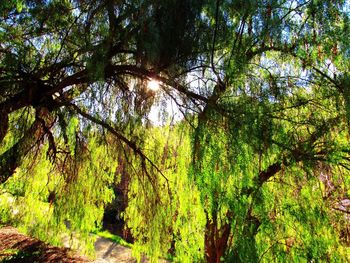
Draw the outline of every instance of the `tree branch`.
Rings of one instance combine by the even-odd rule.
[[[21,165],[24,158],[43,134],[44,132],[40,121],[36,120],[26,132],[25,132],[23,137],[9,149],[0,156],[0,184],[1,184],[7,181],[9,177],[11,177],[15,171],[17,167]]]
[[[106,122],[95,117],[83,111],[76,105],[72,103],[67,103],[66,105],[72,109],[77,113],[80,115],[96,124],[97,124],[104,128],[119,139],[121,141],[130,147],[134,152],[137,155],[141,158],[142,166],[146,169],[145,163],[148,162],[158,173],[162,175],[162,176],[166,181],[168,184],[168,180],[166,177],[158,167],[154,164],[152,160],[150,160],[136,144],[136,143],[132,141],[127,138],[119,131],[118,131]],[[147,175],[152,183],[153,179],[147,174]]]

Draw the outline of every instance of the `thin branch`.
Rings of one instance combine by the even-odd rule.
[[[166,181],[168,185],[168,180],[166,177],[158,167],[154,164],[152,160],[150,160],[136,144],[136,143],[130,140],[110,125],[105,121],[99,119],[83,111],[76,105],[72,103],[68,102],[67,101],[66,105],[71,108],[77,113],[83,117],[91,121],[96,124],[100,125],[108,131],[115,136],[121,141],[130,147],[134,152],[136,154],[141,158],[142,166],[146,167],[146,162],[148,162]],[[148,173],[147,174],[148,178],[149,176],[150,181],[152,181]]]

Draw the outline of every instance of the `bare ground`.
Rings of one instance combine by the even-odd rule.
[[[87,257],[79,255],[75,252],[68,248],[56,247],[48,245],[41,241],[25,235],[21,233],[14,227],[7,226],[0,228],[0,262],[14,263],[16,262],[20,263],[37,262],[43,263],[60,262],[70,262],[81,263],[85,262],[104,263],[130,263],[137,262],[132,258],[131,249],[117,244],[108,239],[99,237],[96,241],[95,245],[96,255],[96,260],[92,261],[87,258]]]
[[[85,262],[102,263],[133,263],[137,261],[132,256],[130,248],[125,247],[113,242],[106,238],[98,237],[95,243],[96,260],[92,261],[87,258],[87,257],[79,255],[75,252],[68,248],[56,247],[48,245],[41,241],[25,235],[21,233],[14,227],[7,226],[0,228],[0,262],[13,263],[21,263],[36,262],[40,263],[63,262],[72,262],[81,263]],[[145,258],[140,261],[143,263],[149,262]],[[165,260],[159,260],[159,262],[169,262]]]
[[[131,251],[131,249],[120,245],[113,242],[106,238],[99,237],[96,241],[95,244],[95,248],[97,260],[93,261],[95,263],[132,263],[136,262],[136,260],[132,258]]]
[[[50,246],[39,240],[32,238],[20,233],[17,229],[9,226],[0,228],[0,262],[16,262],[20,263],[37,262],[44,262],[42,263],[51,262],[90,262],[86,257],[77,255],[71,250],[67,248],[62,248]]]

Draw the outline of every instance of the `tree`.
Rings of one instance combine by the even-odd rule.
[[[348,212],[339,206],[342,200],[348,199],[348,183],[344,176],[349,170],[348,118],[349,114],[349,76],[348,3],[344,1],[170,1],[123,1],[28,1],[2,5],[0,82],[1,142],[0,170],[1,182],[6,182],[22,164],[46,143],[48,158],[69,183],[91,160],[97,163],[90,150],[96,139],[101,147],[115,147],[119,152],[112,157],[118,158],[123,154],[135,179],[131,184],[126,218],[136,240],[136,249],[155,258],[174,248],[180,259],[202,260],[200,254],[208,262],[219,262],[224,258],[233,262],[284,261],[302,257],[306,260],[335,260],[349,252],[342,252],[338,215]],[[177,131],[171,135],[185,141],[191,139],[191,157],[184,154],[188,148],[162,141],[157,129],[150,127],[147,116],[153,104],[163,98],[174,101],[188,125],[181,137]],[[196,235],[194,239],[181,227],[186,222],[198,231],[204,220],[192,221],[196,216],[205,218],[205,229],[202,234],[204,248],[189,249],[189,245],[201,239]],[[146,88],[147,80],[158,80],[163,88],[159,94]],[[186,160],[178,160],[170,151],[171,147],[180,149]],[[187,200],[181,188],[193,190],[196,201]],[[111,175],[116,170],[110,158],[104,164]],[[318,231],[325,234],[325,238],[309,237]],[[299,202],[314,203],[308,207]],[[331,255],[329,247],[338,252]],[[71,167],[83,167],[78,172]],[[136,221],[135,214],[144,221]],[[321,182],[319,190],[314,189]],[[333,226],[329,231],[327,223]]]
[[[205,206],[207,218],[206,239],[206,261],[211,262],[219,262],[222,257],[230,258],[230,262],[256,262],[261,260],[265,253],[259,251],[258,236],[273,220],[266,215],[266,208],[260,209],[267,183],[283,174],[287,179],[292,167],[303,167],[306,174],[322,163],[340,165],[347,160],[347,145],[338,141],[343,135],[333,133],[345,128],[346,100],[341,87],[342,83],[329,68],[337,60],[347,64],[349,59],[337,52],[338,44],[345,52],[347,48],[341,33],[347,31],[347,27],[338,26],[348,19],[346,14],[341,15],[341,3],[292,1],[288,2],[272,1],[266,4],[247,2],[245,6],[232,6],[218,0],[211,10],[215,28],[212,45],[212,53],[208,60],[212,65],[211,69],[216,78],[212,85],[212,92],[205,107],[198,117],[198,123],[194,136],[194,169]],[[221,31],[235,37],[226,46],[219,40]],[[331,258],[326,252],[318,251],[314,254],[303,256],[309,260],[313,258]],[[307,185],[312,180],[307,176],[301,185]],[[266,249],[279,246],[278,240]],[[327,42],[332,37],[333,43]]]
[[[187,97],[202,97],[179,85],[174,85],[175,79],[170,76],[179,75],[190,66],[200,39],[195,34],[194,22],[199,16],[201,1],[175,1],[141,1],[137,3],[114,1],[14,1],[1,4],[0,93],[0,141],[1,145],[0,176],[3,189],[17,196],[30,207],[43,207],[45,201],[51,205],[48,210],[38,209],[39,215],[31,210],[22,225],[31,224],[30,231],[43,239],[57,239],[55,233],[64,230],[73,233],[79,231],[86,240],[91,232],[100,225],[103,207],[111,199],[110,184],[117,179],[114,161],[127,153],[140,159],[140,165],[150,181],[155,181],[153,174],[149,171],[158,169],[142,151],[143,137],[141,128],[157,95],[146,88],[148,80],[155,79],[172,85]],[[171,21],[166,15],[168,10],[172,10]],[[12,219],[11,214],[5,213],[5,219]],[[52,164],[47,164],[43,150]],[[32,187],[32,181],[25,178],[34,176]],[[67,230],[66,223],[70,226]]]
[[[199,15],[200,2],[190,5],[187,1],[177,2],[171,1],[165,2],[143,1],[138,4],[122,3],[111,1],[56,1],[42,2],[28,1],[15,3],[2,6],[1,37],[1,124],[1,142],[7,134],[10,114],[21,109],[31,107],[35,110],[35,118],[22,134],[36,134],[36,138],[23,136],[1,156],[1,182],[5,182],[13,173],[34,142],[38,142],[40,138],[47,136],[50,142],[50,154],[54,159],[58,151],[51,130],[60,125],[57,129],[65,138],[65,128],[71,116],[78,115],[93,123],[104,126],[130,147],[144,159],[137,145],[124,134],[123,126],[128,125],[129,119],[135,117],[136,124],[146,114],[155,95],[146,90],[144,83],[151,78],[159,78],[165,83],[170,82],[167,77],[187,68],[198,37],[193,39],[193,22]],[[119,108],[117,128],[108,124],[110,120],[116,118],[115,112]],[[165,21],[165,10],[173,10],[172,20]],[[180,91],[190,97],[196,95],[179,86]],[[130,87],[130,79],[136,80],[135,87]],[[22,127],[31,120],[23,120]],[[77,103],[78,98],[83,102]]]

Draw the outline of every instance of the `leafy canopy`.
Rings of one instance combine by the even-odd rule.
[[[56,232],[79,232],[83,238],[100,226],[104,206],[114,197],[111,190],[125,172],[131,176],[128,205],[124,216],[135,240],[134,253],[139,260],[144,253],[155,259],[170,253],[179,261],[235,262],[282,261],[340,261],[343,257],[349,259],[349,229],[346,203],[349,199],[349,116],[350,111],[349,88],[349,2],[340,0],[236,1],[217,0],[107,1],[13,1],[0,3],[0,180],[3,193],[1,202],[6,204],[9,193],[22,203],[37,208],[27,212],[23,209],[22,225],[34,225],[33,232],[48,239],[54,238]],[[152,109],[159,109],[163,117],[163,127],[154,127],[150,115]],[[176,124],[168,114],[171,103],[184,118]],[[2,221],[17,220],[8,204],[2,211]],[[152,80],[160,81],[161,89],[155,92],[147,88],[147,83]]]

